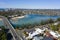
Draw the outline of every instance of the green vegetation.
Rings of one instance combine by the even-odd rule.
[[[57,31],[58,29],[59,28],[55,25],[51,24],[50,27],[53,31]]]
[[[45,21],[43,20],[39,23],[35,23],[33,24],[29,23],[20,25],[16,25],[15,28],[20,29],[24,29],[25,28],[29,29],[37,26],[44,25],[49,23],[53,23],[54,21],[51,19],[46,20]]]
[[[40,24],[42,25],[46,24],[46,22],[42,20],[41,20]]]
[[[31,24],[29,23],[27,24],[23,24],[18,26],[17,24],[15,27],[15,28],[19,29],[23,28],[21,29],[27,28],[27,29],[31,28],[35,26],[35,24]]]
[[[21,16],[19,15],[24,15],[24,13],[20,11],[16,10],[9,9],[6,11],[4,10],[0,11],[0,15],[3,16],[8,17],[9,16],[16,15]]]
[[[60,33],[60,24],[56,25],[51,24],[51,25],[48,26],[54,31],[59,31]]]
[[[50,20],[49,18],[47,22],[50,23],[54,23],[54,20],[50,18]]]
[[[40,23],[41,25],[50,24],[48,23],[53,23],[55,22],[51,19],[46,20],[44,21],[43,19]]]
[[[57,21],[60,21],[60,18],[57,18]]]
[[[0,30],[0,40],[7,40],[7,36],[4,30],[5,30],[3,26],[0,27],[2,30]]]
[[[60,9],[17,9],[9,8],[7,9],[0,9],[3,11],[0,11],[0,15],[4,15],[2,16],[9,15],[14,15],[18,14],[18,15],[31,14],[35,14],[48,15],[60,15]],[[56,14],[56,12],[57,12],[57,13]]]
[[[23,32],[26,37],[28,36],[28,33],[24,31],[25,32]]]
[[[31,23],[23,24],[20,26],[16,26],[17,29],[22,29],[27,28],[28,29],[38,26],[42,25],[51,24],[55,22],[60,20],[60,18],[56,18],[58,19],[55,21],[54,20],[50,18],[51,19],[45,20],[41,20],[41,22],[40,23],[36,23],[32,24]],[[55,26],[57,25],[50,25],[50,28],[55,31],[60,30],[57,28],[60,28],[60,25]]]

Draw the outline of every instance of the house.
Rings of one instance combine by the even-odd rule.
[[[52,40],[57,40],[60,36],[60,34],[58,34],[50,30],[46,31],[48,32],[44,32],[45,30],[44,28],[43,30],[39,28],[35,28],[35,31],[31,32],[33,33],[29,32],[27,37],[26,38],[26,39],[39,40],[49,40],[47,39]],[[45,34],[45,35],[44,36],[44,34]]]
[[[59,23],[60,22],[56,22],[55,24],[54,22],[54,25],[58,25]]]
[[[60,38],[60,34],[56,33],[52,31],[50,31],[50,34],[55,38]]]
[[[30,39],[34,37],[34,36],[39,34],[42,33],[43,34],[45,30],[44,28],[44,30],[37,28],[34,29],[36,30],[32,33],[29,33],[29,37],[28,35],[27,39],[30,38]]]

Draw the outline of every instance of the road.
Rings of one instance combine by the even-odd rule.
[[[16,32],[15,30],[6,17],[2,17],[4,24],[5,27],[10,30],[10,31],[12,35],[14,40],[23,40]]]

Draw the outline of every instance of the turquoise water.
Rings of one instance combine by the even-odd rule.
[[[0,20],[0,26],[3,26],[3,22],[4,21]]]
[[[24,18],[18,19],[14,21],[15,20],[10,20],[10,22],[13,23],[11,24],[15,26],[18,25],[26,24],[31,23],[29,24],[40,23],[41,21],[42,20],[46,20],[51,18],[51,19],[55,20],[60,17],[60,16],[54,16],[44,15],[32,14],[28,14],[30,15],[25,15],[25,17]]]

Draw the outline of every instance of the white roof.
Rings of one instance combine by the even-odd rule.
[[[57,22],[55,23],[54,24],[54,25],[58,25],[58,22]]]
[[[37,31],[35,31],[31,34],[32,33],[29,33],[29,37],[32,38],[34,36],[39,34],[43,32],[45,30],[42,30],[38,28],[34,29]]]
[[[53,36],[58,38],[59,36],[60,38],[60,34],[58,34],[52,31],[50,31],[50,34],[53,35]]]

